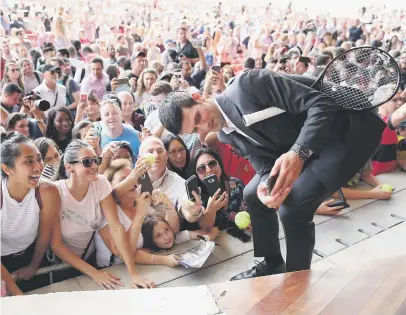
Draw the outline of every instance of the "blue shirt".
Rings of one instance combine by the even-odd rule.
[[[102,131],[100,144],[102,149],[110,142],[113,141],[125,141],[129,142],[135,158],[137,158],[139,153],[140,141],[138,136],[139,132],[137,131],[131,126],[127,124],[123,124],[123,131],[121,135],[115,138],[110,137],[107,135]],[[103,125],[103,131],[105,127]]]

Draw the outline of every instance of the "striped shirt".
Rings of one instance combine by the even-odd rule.
[[[10,197],[7,187],[7,179],[2,179],[2,197],[1,220],[1,256],[4,256],[20,252],[28,248],[36,240],[38,232],[40,209],[35,196],[35,188],[31,189],[29,192],[20,203]]]

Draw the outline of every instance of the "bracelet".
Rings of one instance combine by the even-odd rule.
[[[152,260],[151,258],[152,262],[152,265],[156,264],[154,263],[155,259],[155,255],[152,255]]]

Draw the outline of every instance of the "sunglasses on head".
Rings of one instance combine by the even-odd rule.
[[[82,163],[82,165],[86,168],[90,168],[93,163],[94,162],[96,166],[100,166],[102,162],[102,157],[97,157],[95,158],[84,158],[81,160],[69,162],[71,164]]]
[[[208,166],[209,170],[217,169],[218,163],[216,160],[212,160],[207,163],[208,164],[202,164],[200,165],[196,168],[196,172],[201,175],[203,175],[206,173],[206,169]]]

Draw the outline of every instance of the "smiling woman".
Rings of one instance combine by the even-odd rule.
[[[56,107],[49,110],[48,115],[48,119],[46,131],[46,137],[52,139],[58,146],[63,153],[72,138],[72,131],[74,123],[73,117],[69,111],[64,107]]]
[[[112,188],[105,176],[98,174],[98,168],[103,159],[97,156],[92,147],[87,143],[80,140],[73,140],[66,148],[64,159],[66,170],[69,177],[56,183],[61,197],[60,220],[57,220],[52,236],[51,246],[53,251],[56,255],[74,268],[55,275],[56,281],[61,281],[77,275],[79,271],[89,276],[98,285],[104,289],[116,289],[123,285],[118,277],[107,272],[100,271],[95,268],[95,260],[93,239],[96,232],[102,228],[102,224],[106,220],[109,225],[112,239],[128,269],[134,286],[149,287],[151,286],[136,273],[130,245],[124,229],[120,222],[117,214],[116,205],[111,194]]]
[[[7,271],[14,274],[16,280],[29,280],[36,272],[48,247],[52,228],[57,213],[54,209],[59,209],[60,199],[56,187],[51,183],[45,182],[39,183],[40,176],[44,166],[40,152],[30,139],[20,134],[15,133],[1,134],[1,172],[2,178],[1,187],[1,261]],[[37,278],[35,283],[24,281],[18,283],[23,291],[33,290],[38,282]]]

